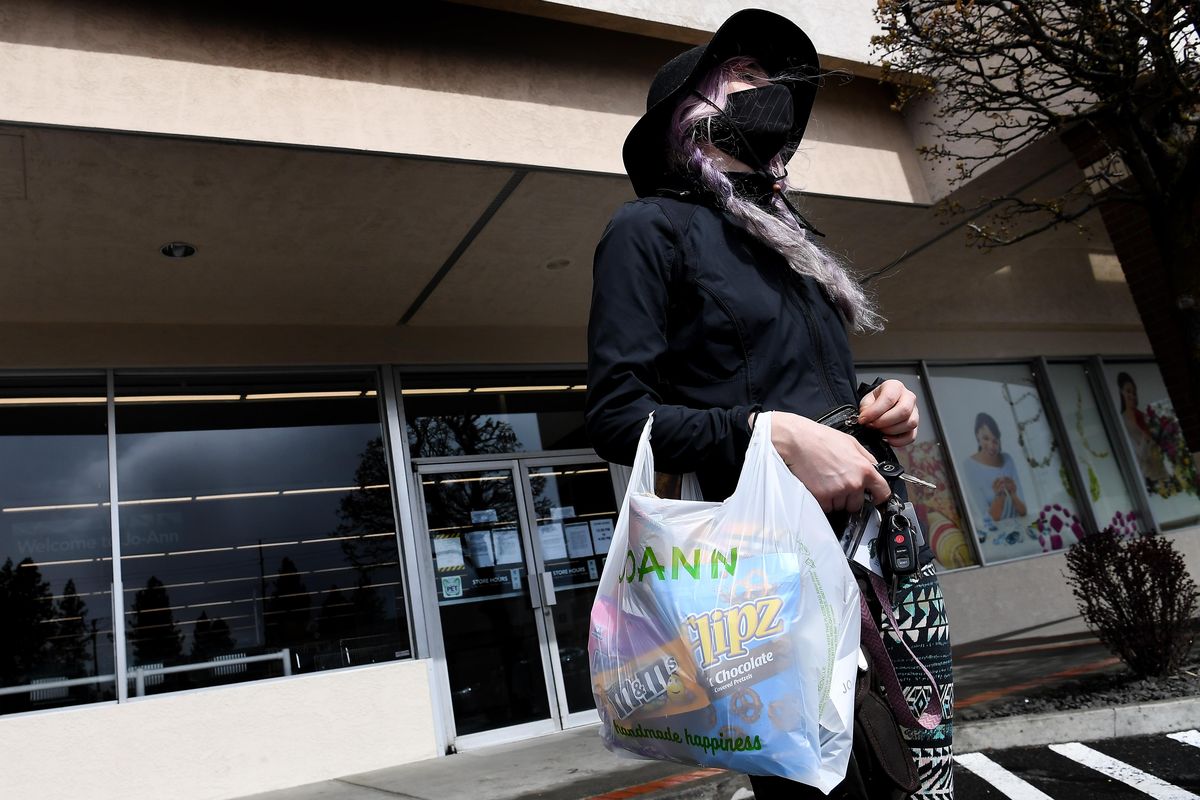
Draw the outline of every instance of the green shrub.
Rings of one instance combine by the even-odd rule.
[[[1082,538],[1067,553],[1067,578],[1086,624],[1106,646],[1139,676],[1164,676],[1177,670],[1188,653],[1194,636],[1192,617],[1195,613],[1200,595],[1185,566],[1184,561],[1169,539],[1159,536],[1124,536],[1111,529]]]

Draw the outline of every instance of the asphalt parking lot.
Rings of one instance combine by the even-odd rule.
[[[955,779],[955,797],[984,800],[1010,798],[1015,800],[1145,800],[1147,796],[1161,800],[1200,800],[1200,731],[1190,730],[1178,733],[1113,739],[1083,744],[1068,742],[1037,747],[1025,747],[958,755]]]

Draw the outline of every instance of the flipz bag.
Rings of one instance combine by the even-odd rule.
[[[593,690],[605,745],[616,753],[788,778],[828,792],[844,778],[851,750],[860,623],[860,592],[839,544],[816,500],[780,459],[770,439],[771,413],[759,414],[735,493],[722,503],[664,499],[653,494],[652,415],[642,434],[629,484],[592,611],[589,650]]]

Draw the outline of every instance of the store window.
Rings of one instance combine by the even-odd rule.
[[[1200,480],[1160,373],[1153,362],[1131,362],[1127,363],[1106,363],[1105,369],[1109,398],[1118,413],[1123,433],[1133,453],[1141,480],[1146,488],[1153,515],[1159,527],[1167,529],[1196,523],[1200,518]]]
[[[375,373],[329,375],[189,376],[117,375],[115,405],[122,566],[130,696],[134,696],[392,660],[411,655],[390,482]]]
[[[1146,530],[1150,521],[1139,520],[1127,481],[1115,456],[1113,443],[1105,427],[1089,381],[1087,368],[1083,364],[1053,363],[1046,367],[1067,436],[1097,524],[1100,529],[1111,528],[1124,532]]]
[[[975,566],[978,562],[970,541],[971,536],[951,483],[951,471],[944,453],[944,443],[939,441],[923,384],[915,369],[893,369],[886,371],[863,367],[859,377],[900,380],[916,394],[920,421],[917,439],[913,444],[896,450],[898,459],[908,473],[936,485],[936,490],[909,483],[906,488],[924,530],[937,567],[944,570]]]
[[[0,714],[27,711],[115,699],[111,582],[111,546],[105,378],[100,374],[92,377],[0,381]]]
[[[932,390],[959,476],[974,533],[985,564],[1069,548],[1085,532],[1059,451],[1028,365],[998,365],[930,368]]]
[[[402,376],[402,393],[407,423],[410,452],[413,458],[536,452],[590,448],[584,423],[585,386],[581,375],[516,374],[498,379],[494,376]]]

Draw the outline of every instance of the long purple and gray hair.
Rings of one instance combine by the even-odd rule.
[[[817,245],[790,213],[779,196],[773,196],[768,208],[738,194],[713,154],[707,121],[717,116],[718,110],[694,94],[689,94],[675,111],[668,134],[669,148],[676,168],[691,176],[716,197],[721,206],[745,229],[784,256],[793,270],[817,281],[840,309],[855,332],[882,331],[884,321],[871,299],[839,260]],[[711,70],[697,85],[696,90],[721,108],[725,107],[727,83],[732,80],[761,80],[765,72],[753,58],[736,57],[727,60]],[[775,176],[784,174],[785,163],[777,155],[767,166]],[[791,188],[784,177],[784,190]]]

